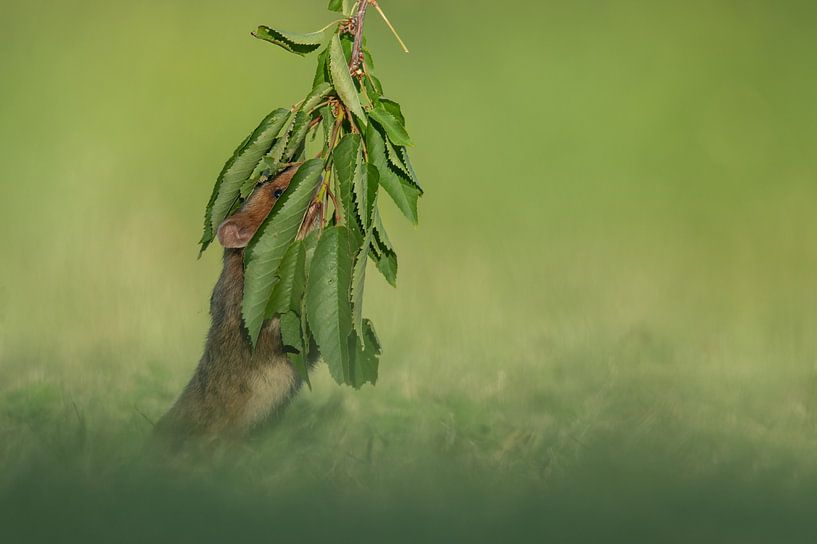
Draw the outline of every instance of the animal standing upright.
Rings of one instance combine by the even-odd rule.
[[[212,321],[202,356],[193,376],[175,403],[157,424],[157,433],[180,440],[195,435],[243,435],[283,407],[298,390],[302,380],[288,359],[283,349],[278,318],[269,319],[264,323],[254,350],[246,336],[242,322],[242,304],[244,280],[244,250],[298,170],[296,165],[285,171],[275,179],[259,185],[238,211],[229,217],[218,227],[217,236],[224,249],[223,270],[212,294],[210,310]],[[314,364],[316,356],[314,351],[308,365]]]

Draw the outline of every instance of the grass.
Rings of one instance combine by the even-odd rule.
[[[299,100],[312,65],[250,41],[244,31],[273,21],[297,30],[321,26],[323,6],[297,8],[275,17],[267,3],[246,1],[234,5],[72,6],[8,5],[9,27],[0,36],[0,72],[10,74],[0,92],[0,231],[6,257],[0,270],[0,540],[5,542],[438,541],[807,542],[816,529],[812,509],[817,497],[817,315],[814,125],[814,8],[809,5],[644,2],[546,3],[496,15],[490,2],[474,2],[464,26],[458,3],[440,1],[435,19],[409,3],[385,6],[413,53],[401,57],[386,29],[371,22],[380,79],[404,105],[426,189],[419,230],[407,227],[393,208],[384,218],[400,255],[399,289],[393,291],[372,269],[365,302],[385,348],[379,384],[357,392],[336,387],[323,367],[278,423],[243,444],[212,444],[168,462],[146,447],[152,424],[177,396],[198,359],[208,323],[207,300],[219,269],[217,250],[195,261],[199,218],[214,176],[228,153],[267,109]],[[77,28],[72,40],[59,38],[67,22]]]

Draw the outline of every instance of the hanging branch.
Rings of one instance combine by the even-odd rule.
[[[366,11],[370,3],[368,0],[360,0],[357,12],[354,17],[354,40],[350,64],[350,73],[357,74],[360,65],[362,61],[362,45]]]
[[[423,193],[409,160],[408,147],[413,145],[406,130],[404,116],[399,103],[382,97],[379,81],[364,61],[363,36],[367,10],[371,5],[379,12],[403,48],[407,50],[376,0],[360,0],[338,21],[310,34],[291,33],[260,25],[252,35],[298,55],[318,53],[318,68],[309,94],[292,107],[272,111],[230,157],[216,183],[206,211],[202,251],[210,244],[220,223],[251,195],[258,184],[274,179],[288,167],[299,168],[242,255],[245,263],[242,317],[249,339],[254,346],[265,319],[286,317],[287,328],[282,327],[282,341],[294,367],[307,379],[305,362],[312,346],[316,344],[336,381],[356,387],[377,381],[380,347],[373,325],[363,318],[362,307],[366,265],[370,259],[390,284],[396,284],[397,257],[380,219],[379,196],[386,193],[410,222],[417,224],[417,201]],[[308,137],[323,129],[323,148],[313,159],[306,158]],[[343,12],[343,0],[330,0],[330,10]],[[283,297],[280,289],[289,289]]]

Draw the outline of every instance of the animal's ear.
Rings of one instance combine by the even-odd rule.
[[[245,248],[254,235],[258,225],[251,225],[247,217],[240,214],[236,214],[223,222],[219,227],[217,233],[218,239],[222,246],[226,248]]]

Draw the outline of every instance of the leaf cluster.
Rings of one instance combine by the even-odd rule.
[[[408,148],[413,146],[400,105],[384,95],[381,82],[373,73],[374,63],[370,52],[363,46],[361,63],[351,62],[355,39],[353,17],[355,6],[348,0],[332,0],[328,8],[349,17],[314,33],[297,34],[261,25],[252,35],[300,56],[317,52],[317,67],[311,90],[302,101],[289,108],[277,108],[267,115],[233,152],[219,174],[205,212],[201,251],[208,247],[219,224],[241,207],[257,186],[273,179],[291,165],[299,165],[296,174],[244,251],[245,274],[242,313],[248,339],[255,346],[264,320],[280,318],[283,345],[293,365],[308,383],[306,359],[317,348],[338,383],[359,387],[377,380],[381,347],[372,322],[363,317],[363,296],[367,265],[370,259],[389,283],[396,286],[398,258],[381,221],[379,197],[384,191],[408,220],[417,224],[417,201],[423,192],[409,160]],[[307,158],[307,142],[320,141],[320,151],[314,158]]]

